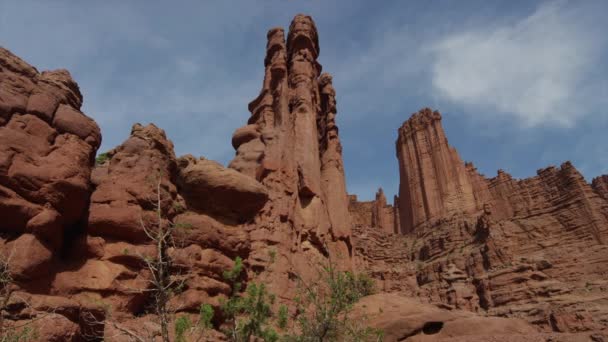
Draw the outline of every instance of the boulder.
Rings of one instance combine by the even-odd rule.
[[[178,162],[179,168],[178,184],[180,188],[180,193],[186,201],[188,207],[222,217],[233,218],[240,222],[248,221],[263,207],[268,199],[268,193],[264,186],[254,179],[229,168],[224,167],[216,162],[202,158],[197,161],[193,156],[189,155],[180,158]]]

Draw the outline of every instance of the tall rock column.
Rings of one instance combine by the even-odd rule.
[[[287,44],[289,60],[289,86],[292,93],[289,104],[290,110],[294,117],[295,147],[295,153],[299,182],[299,191],[302,196],[318,196],[320,192],[320,168],[317,121],[317,114],[320,110],[318,85],[316,79],[321,71],[321,67],[316,60],[319,50],[316,28],[312,20],[304,16],[296,16],[290,26]]]
[[[441,124],[441,114],[428,108],[424,108],[415,114],[401,126],[396,144],[400,173],[400,183],[399,196],[401,200],[400,213],[402,230],[407,233],[412,231],[419,225],[439,218],[447,214],[458,211],[472,211],[477,208],[472,186],[463,163],[456,150],[449,145]]]
[[[339,136],[335,122],[336,110],[335,92],[330,74],[321,74],[321,66],[317,61],[319,46],[315,24],[309,16],[297,15],[292,22],[286,40],[283,29],[275,28],[268,31],[266,52],[264,81],[260,95],[248,105],[251,115],[247,125],[236,130],[233,136],[233,146],[238,150],[234,159],[229,166],[259,181],[268,189],[269,201],[248,225],[252,242],[252,250],[247,262],[258,273],[257,277],[272,284],[272,292],[288,297],[297,285],[288,275],[295,273],[306,278],[315,276],[319,261],[327,260],[329,256],[341,267],[350,267],[352,249],[350,241],[351,227]],[[272,265],[270,266],[269,249],[275,250]]]
[[[318,127],[320,143],[321,157],[321,180],[323,188],[323,197],[326,204],[334,238],[341,239],[348,239],[351,233],[351,222],[348,207],[346,186],[342,156],[342,147],[339,139],[338,130],[335,120],[337,112],[336,107],[335,90],[332,84],[332,78],[329,74],[325,73],[319,77],[319,84],[321,95],[321,107],[320,116],[318,116]]]
[[[373,226],[385,231],[388,233],[393,233],[395,230],[395,225],[393,215],[393,208],[387,205],[387,201],[382,188],[379,188],[372,209],[372,224]]]

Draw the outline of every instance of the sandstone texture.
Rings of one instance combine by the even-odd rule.
[[[376,198],[372,201],[367,201],[359,202],[356,195],[349,195],[349,205],[348,209],[351,216],[351,221],[354,226],[369,226],[377,228],[386,232],[387,233],[400,233],[398,203],[398,197],[395,196],[393,205],[388,204],[382,188],[380,188],[376,194]]]
[[[570,162],[539,170],[536,177],[518,180],[499,169],[497,176],[489,179],[478,173],[473,164],[462,162],[455,149],[448,145],[441,123],[441,115],[436,111],[424,109],[410,117],[399,130],[397,146],[401,180],[398,204],[400,235],[388,234],[372,226],[355,225],[353,234],[357,264],[369,271],[384,291],[404,294],[453,309],[462,309],[493,316],[522,318],[547,332],[579,333],[605,330],[608,325],[608,248],[606,241],[608,230],[608,202],[604,197],[605,177],[597,177],[590,186]]]
[[[379,189],[373,201],[362,201],[347,193],[341,143],[336,118],[338,111],[332,76],[322,72],[318,32],[311,16],[296,15],[287,32],[278,27],[268,31],[261,92],[248,106],[250,117],[231,137],[236,156],[227,167],[203,157],[175,155],[173,143],[160,127],[135,123],[125,141],[95,160],[102,136],[96,123],[80,111],[83,99],[77,84],[65,70],[39,72],[4,48],[0,48],[0,258],[8,261],[12,295],[0,308],[4,327],[15,327],[33,321],[40,341],[129,341],[124,330],[158,341],[161,330],[151,309],[150,281],[153,277],[145,262],[162,253],[172,263],[171,279],[181,284],[169,303],[170,310],[195,319],[201,304],[209,304],[216,309],[233,291],[223,275],[241,257],[245,269],[238,281],[263,283],[294,316],[297,310],[294,301],[300,281],[316,281],[320,267],[331,260],[338,269],[368,274],[375,280],[378,293],[361,299],[353,309],[353,319],[383,330],[388,341],[608,341],[608,175],[599,176],[589,184],[570,162],[538,170],[536,177],[518,180],[501,170],[492,179],[480,174],[471,163],[465,163],[447,141],[439,112],[426,108],[416,113],[399,128],[396,147],[400,176],[400,189]],[[159,248],[149,234],[159,227],[171,227],[170,249]],[[209,342],[228,340],[218,329],[226,320],[218,314],[206,338]],[[388,204],[386,192],[399,194]]]
[[[309,16],[297,15],[291,23],[287,36],[282,28],[271,29],[267,35],[266,56],[264,60],[265,72],[260,94],[248,105],[251,115],[246,125],[235,131],[232,140],[236,155],[229,167],[261,183],[267,191],[268,201],[258,214],[245,226],[251,237],[250,265],[258,273],[257,280],[270,284],[271,289],[283,299],[293,298],[297,284],[293,274],[304,278],[316,276],[317,265],[331,255],[343,267],[350,267],[352,250],[351,241],[351,227],[342,157],[342,149],[335,120],[337,114],[335,90],[332,85],[332,76],[321,72],[321,66],[317,60],[320,50],[317,30],[314,22]]]
[[[32,279],[47,274],[55,256],[60,252],[66,235],[78,230],[85,217],[91,190],[90,176],[96,151],[101,142],[100,131],[95,122],[80,111],[82,96],[77,85],[66,70],[39,72],[4,48],[0,48],[0,219],[0,233],[13,236],[18,235],[22,236],[8,243],[3,251],[4,256],[15,254],[18,261],[13,271],[15,277]]]

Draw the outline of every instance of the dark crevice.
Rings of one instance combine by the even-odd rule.
[[[444,322],[435,321],[437,322],[429,322],[425,323],[422,329],[422,332],[426,335],[431,335],[439,333],[442,330]]]

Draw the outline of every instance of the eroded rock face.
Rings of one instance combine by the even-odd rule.
[[[358,201],[357,196],[355,195],[349,195],[349,199],[348,208],[353,226],[359,226],[372,227],[383,230],[384,232],[400,234],[398,204],[398,197],[395,196],[393,206],[388,204],[382,188],[380,188],[376,194],[375,200],[371,201]]]
[[[74,231],[85,217],[91,191],[90,176],[96,151],[101,142],[100,131],[95,122],[80,111],[82,97],[77,85],[66,70],[39,72],[4,48],[0,48],[0,218],[0,233],[16,235],[25,234],[6,245],[3,254],[8,255],[16,253],[25,257],[14,270],[16,277],[31,278],[41,277],[48,273],[55,252],[59,252],[64,242],[64,235]]]
[[[476,209],[472,186],[469,180],[464,166],[456,150],[449,146],[441,124],[441,113],[426,108],[416,113],[399,128],[397,147],[397,157],[399,161],[400,179],[399,197],[404,205],[400,206],[400,215],[401,229],[405,232],[411,232],[421,224],[429,222],[458,211],[471,211]]]
[[[592,188],[603,198],[607,200],[608,200],[608,175],[603,175],[593,179],[592,184]]]
[[[401,179],[398,205],[403,236],[390,236],[371,227],[357,226],[354,243],[357,262],[371,273],[386,291],[416,296],[428,302],[497,316],[522,317],[546,331],[573,332],[603,330],[608,326],[608,307],[605,294],[607,284],[604,278],[608,271],[608,248],[606,241],[608,230],[608,202],[603,197],[603,178],[598,178],[590,186],[570,162],[539,170],[534,178],[516,180],[500,169],[496,177],[488,179],[478,173],[472,163],[463,163],[454,149],[447,144],[439,113],[425,108],[411,117],[399,130],[397,145]]]
[[[319,46],[315,24],[309,16],[297,15],[291,24],[286,41],[283,29],[275,28],[268,32],[263,86],[259,96],[248,105],[251,115],[247,125],[235,131],[232,142],[237,151],[230,167],[260,182],[267,189],[269,200],[248,227],[252,238],[251,253],[248,261],[253,269],[258,270],[260,281],[268,280],[272,291],[285,298],[292,296],[296,285],[288,274],[298,274],[304,277],[316,275],[317,264],[331,254],[341,266],[350,267],[351,244],[351,228],[338,129],[335,122],[336,106],[335,92],[330,74],[321,74],[321,66],[317,61]],[[270,250],[276,257],[269,258]]]
[[[481,317],[469,312],[457,310],[450,311],[442,309],[394,294],[379,294],[366,297],[356,304],[352,314],[354,319],[367,322],[369,326],[383,330],[384,334],[384,341],[452,341],[459,338],[463,341],[529,341],[532,336],[539,335],[538,329],[522,320],[491,317]]]
[[[175,226],[171,245],[166,251],[185,287],[168,304],[182,314],[195,318],[202,302],[217,308],[232,290],[222,275],[239,256],[244,260],[243,281],[263,282],[293,313],[298,277],[315,281],[319,265],[331,258],[338,268],[366,272],[376,280],[380,294],[362,299],[353,312],[358,319],[385,330],[386,341],[550,341],[602,340],[608,326],[608,250],[606,243],[608,208],[606,175],[596,178],[590,186],[570,163],[539,170],[535,177],[518,181],[503,171],[489,179],[478,173],[472,163],[463,163],[444,135],[439,112],[423,109],[400,127],[397,148],[402,183],[391,207],[381,189],[373,202],[358,202],[356,196],[347,196],[336,116],[336,94],[330,74],[321,73],[319,42],[315,24],[309,16],[296,15],[287,34],[280,27],[268,31],[263,85],[259,96],[248,105],[251,115],[246,125],[236,130],[231,141],[237,152],[228,169],[210,160],[188,156],[176,158],[172,143],[160,127],[135,124],[128,140],[108,153],[108,161],[93,167],[93,158],[102,138],[95,123],[79,111],[83,98],[67,70],[40,72],[0,47],[0,252],[12,258],[10,270],[16,282],[15,295],[8,304],[8,325],[20,324],[33,318],[46,341],[70,341],[115,336],[124,328],[144,336],[160,334],[148,309],[151,275],[141,258],[151,258],[159,252],[144,230],[160,223]],[[224,340],[219,331],[209,331],[209,340]]]

